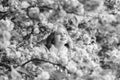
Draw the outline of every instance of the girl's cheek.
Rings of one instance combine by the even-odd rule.
[[[58,36],[56,36],[55,39],[57,42],[60,41],[60,37]]]

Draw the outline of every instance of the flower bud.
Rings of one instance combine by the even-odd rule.
[[[31,5],[26,1],[22,1],[21,6],[21,7],[26,9],[27,8]]]
[[[39,19],[39,14],[40,12],[38,7],[30,7],[28,10],[28,16],[31,18],[40,20]]]

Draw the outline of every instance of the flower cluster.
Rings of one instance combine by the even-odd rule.
[[[120,10],[119,8],[120,4],[120,0],[63,0],[0,0],[0,69],[0,80],[14,80],[18,79],[22,80],[26,80],[30,79],[35,80],[88,80],[119,80],[120,74],[119,75],[120,69],[120,39]],[[68,55],[56,56],[56,53],[50,53],[46,46],[46,40],[50,34],[56,30],[56,24],[61,24],[65,27],[73,42],[73,48],[68,49]],[[58,59],[58,61],[55,60]]]
[[[10,41],[11,37],[10,31],[13,30],[14,26],[15,25],[11,22],[12,21],[6,18],[6,20],[1,20],[0,23],[0,47],[2,48],[6,48],[10,45]]]

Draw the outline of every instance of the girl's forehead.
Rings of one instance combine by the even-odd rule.
[[[56,32],[66,32],[67,33],[66,29],[61,27],[59,27]]]

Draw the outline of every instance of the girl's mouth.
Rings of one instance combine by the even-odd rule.
[[[66,40],[66,38],[61,38],[62,41]]]

